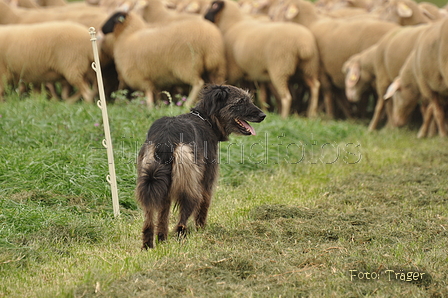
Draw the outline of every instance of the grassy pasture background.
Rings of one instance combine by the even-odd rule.
[[[164,115],[176,115],[186,111],[180,107],[166,107],[147,112],[139,102],[119,102],[109,107],[122,217],[113,219],[109,185],[104,179],[108,171],[106,153],[102,148],[103,130],[100,110],[95,106],[51,102],[35,96],[23,99],[11,94],[5,103],[0,103],[0,297],[300,297],[448,297],[448,251],[447,247],[448,209],[448,161],[447,140],[438,138],[416,140],[416,130],[383,130],[370,134],[366,132],[366,123],[316,120],[294,117],[284,120],[271,113],[263,123],[254,125],[258,135],[254,137],[235,137],[221,146],[221,177],[211,206],[207,229],[192,232],[186,241],[178,242],[172,235],[167,242],[148,252],[140,252],[140,233],[143,217],[133,197],[135,182],[135,157],[151,122]],[[388,280],[387,268],[396,272],[409,271],[424,272],[428,278],[412,282]],[[350,270],[381,273],[379,280],[356,280],[351,278]],[[440,7],[447,1],[431,1]]]
[[[448,193],[447,177],[448,169],[447,140],[439,138],[418,140],[414,129],[386,130],[368,134],[364,122],[312,120],[293,116],[285,120],[271,113],[262,124],[253,124],[258,136],[234,136],[220,147],[220,181],[211,205],[207,229],[197,231],[193,228],[186,241],[178,242],[172,234],[167,242],[148,252],[140,251],[140,234],[143,217],[133,197],[136,176],[135,158],[151,122],[163,115],[176,115],[187,111],[181,107],[160,107],[148,112],[140,101],[119,101],[109,107],[109,111],[118,181],[121,210],[121,218],[113,219],[109,185],[104,179],[108,171],[106,152],[102,147],[103,132],[101,111],[93,105],[53,102],[34,96],[22,100],[12,94],[0,107],[0,297],[299,297],[361,297],[368,296],[391,297],[448,297],[447,247]],[[424,272],[428,278],[410,282],[387,280],[387,270]],[[379,280],[351,280],[350,270],[381,273]],[[172,225],[177,217],[175,212],[172,217]]]

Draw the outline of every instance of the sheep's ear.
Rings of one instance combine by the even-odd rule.
[[[268,6],[269,5],[269,1],[267,0],[257,0],[259,1],[254,1],[253,3],[255,8],[256,8],[260,9]]]
[[[350,7],[355,7],[356,4],[354,0],[347,0],[346,2],[349,6]]]
[[[361,68],[359,63],[355,62],[348,66],[347,67],[346,72],[346,76],[345,83],[347,87],[354,87],[357,83],[359,81],[360,77]]]
[[[186,6],[185,11],[185,12],[192,13],[196,13],[200,11],[200,6],[198,2],[196,1],[194,1],[190,3]]]
[[[287,20],[291,20],[298,15],[299,11],[299,9],[296,5],[292,4],[290,5],[289,5],[285,13],[285,17]]]
[[[122,2],[117,8],[116,11],[118,12],[122,12],[126,13],[129,12],[134,5],[135,4],[130,1],[126,1]]]
[[[132,10],[135,11],[139,11],[139,12],[145,8],[146,6],[147,8],[148,2],[144,0],[140,0],[136,2]]]
[[[388,88],[384,96],[383,97],[384,100],[390,99],[398,89],[399,91],[401,87],[401,78],[399,77],[397,77],[391,84]]]
[[[405,18],[411,17],[413,15],[413,11],[412,10],[409,6],[402,2],[398,2],[397,7],[397,11],[399,16]]]
[[[426,9],[424,8],[420,8],[420,10],[424,16],[425,16],[429,19],[431,20],[435,20],[436,18],[436,16],[435,16]]]

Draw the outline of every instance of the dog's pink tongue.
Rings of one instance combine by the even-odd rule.
[[[241,124],[247,129],[251,132],[251,135],[256,135],[256,133],[253,127],[250,126],[246,121],[242,120],[240,120]]]

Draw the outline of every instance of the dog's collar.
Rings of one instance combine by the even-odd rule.
[[[191,109],[190,114],[194,115],[198,117],[202,120],[206,122],[212,127],[212,125],[209,120],[205,118],[196,110],[192,110]]]

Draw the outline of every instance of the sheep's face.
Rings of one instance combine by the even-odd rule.
[[[362,69],[361,64],[357,61],[353,62],[348,60],[344,66],[343,71],[346,75],[345,80],[345,92],[348,100],[352,102],[358,102],[361,98],[362,94],[370,88],[370,82],[374,79],[369,73]]]
[[[406,84],[399,79],[394,81],[395,82],[391,84],[392,88],[395,83],[396,90],[393,94],[392,98],[393,104],[393,124],[398,127],[404,126],[407,123],[410,116],[417,104],[420,96],[418,91],[414,88],[412,84]]]
[[[259,108],[254,105],[248,92],[233,86],[220,86],[214,85],[212,86],[208,86],[202,90],[202,99],[194,109],[206,116],[221,130],[222,134],[226,137],[232,133],[244,135],[255,135],[255,131],[252,126],[250,126],[248,122],[262,122],[266,116]]]
[[[222,1],[218,0],[220,1],[214,1],[212,2],[210,7],[206,13],[204,17],[206,19],[212,22],[213,23],[217,24],[219,23],[219,19],[220,13],[224,8],[225,4],[224,1]]]
[[[118,12],[114,14],[103,24],[101,31],[105,34],[111,33],[117,30],[117,25],[119,25],[123,24],[126,20],[128,16],[128,14],[124,12]]]

